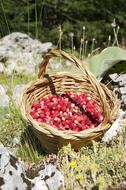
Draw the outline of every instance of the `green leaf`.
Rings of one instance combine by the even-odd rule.
[[[109,47],[105,49],[101,52],[101,53],[94,56],[92,56],[88,58],[87,59],[88,66],[91,71],[99,80],[102,79],[106,72],[116,64],[122,61],[125,61],[126,59],[126,50],[122,49],[118,47]]]

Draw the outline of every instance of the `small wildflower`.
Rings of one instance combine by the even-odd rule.
[[[81,181],[82,180],[84,180],[84,178],[83,174],[79,174],[77,177],[77,179]]]
[[[71,161],[69,164],[70,167],[75,168],[77,165],[76,161]]]

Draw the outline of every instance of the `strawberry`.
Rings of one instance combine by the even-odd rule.
[[[90,128],[94,128],[104,120],[103,114],[101,109],[94,100],[92,100],[90,96],[83,93],[79,95],[74,93],[66,92],[66,93],[59,95],[51,95],[46,98],[40,98],[40,100],[36,101],[33,102],[31,108],[30,115],[31,113],[32,118],[39,122],[44,122],[60,130],[72,130],[77,132]]]

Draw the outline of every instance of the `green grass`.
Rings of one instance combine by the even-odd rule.
[[[0,84],[5,85],[7,88],[7,94],[9,95],[10,99],[10,103],[8,107],[4,108],[0,108],[0,140],[4,145],[9,146],[9,145],[12,146],[12,141],[14,137],[20,136],[21,133],[24,127],[24,123],[22,121],[20,111],[19,109],[13,101],[12,98],[12,93],[14,88],[16,84],[20,84],[24,83],[24,84],[30,81],[31,80],[34,80],[34,78],[32,79],[32,77],[27,75],[17,75],[15,74],[11,76],[7,77],[5,75],[1,74],[0,77]]]
[[[16,84],[28,83],[29,82],[32,80],[35,80],[37,77],[37,75],[33,75],[33,77],[30,73],[29,75],[24,73],[25,74],[20,74],[18,75],[14,73],[13,75],[9,76],[3,75],[5,74],[0,74],[0,83],[8,86],[10,89],[11,91],[13,88],[13,86],[14,88]]]
[[[65,175],[66,189],[82,189],[85,187],[86,190],[95,188],[101,190],[105,190],[110,187],[112,186],[116,186],[117,187],[121,182],[126,180],[126,153],[125,149],[122,145],[121,143],[110,146],[103,145],[102,143],[95,143],[95,141],[93,147],[86,147],[82,148],[79,152],[75,152],[71,149],[70,145],[66,147],[63,148],[59,153],[59,161],[61,169],[64,173]],[[121,136],[117,139],[120,141]]]
[[[100,142],[98,143],[94,142],[92,147],[84,147],[79,150],[81,151],[76,152],[72,150],[70,145],[64,147],[58,152],[57,157],[58,166],[63,173],[65,177],[65,190],[79,190],[86,189],[84,190],[96,189],[103,190],[110,189],[111,186],[118,187],[121,182],[126,181],[126,152],[125,148],[123,144],[126,138],[126,134],[124,129],[124,132],[113,140],[113,141],[108,144],[104,144]],[[0,141],[6,146],[12,148],[15,152],[17,156],[21,157],[21,159],[25,161],[25,163],[30,165],[39,163],[46,160],[47,156],[42,149],[39,142],[36,138],[33,133],[27,125],[22,119],[20,111],[18,107],[12,102],[11,102],[8,108],[0,108]],[[7,85],[9,90],[8,91],[9,96],[11,96],[13,87],[17,84],[30,82],[30,80],[34,80],[38,76],[32,77],[33,76],[19,75],[20,76],[15,75],[6,79],[4,75],[1,75],[0,78],[1,84]],[[20,139],[20,144],[14,145],[13,141],[15,137]],[[124,126],[126,126],[126,122],[124,122]]]

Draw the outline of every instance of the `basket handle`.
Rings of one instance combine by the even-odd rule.
[[[39,67],[39,72],[38,77],[40,78],[44,78],[45,73],[47,64],[49,63],[49,59],[53,57],[61,57],[70,61],[71,62],[72,62],[85,74],[86,74],[90,75],[88,71],[88,69],[85,62],[84,66],[83,67],[81,61],[80,61],[73,55],[71,55],[61,50],[52,50],[46,54],[43,58],[43,60]]]
[[[103,110],[103,111],[107,117],[108,118],[110,118],[109,112],[110,110],[108,103],[105,102],[107,102],[105,94],[101,84],[100,83],[96,78],[90,71],[87,66],[86,63],[84,64],[73,55],[71,55],[61,50],[52,50],[46,54],[43,59],[42,63],[40,64],[38,77],[41,79],[42,78],[44,78],[44,76],[47,64],[48,64],[50,58],[55,57],[61,57],[66,59],[74,63],[75,63],[76,66],[82,71],[85,76],[86,74],[86,77],[89,82],[98,93],[100,97],[101,102]]]

